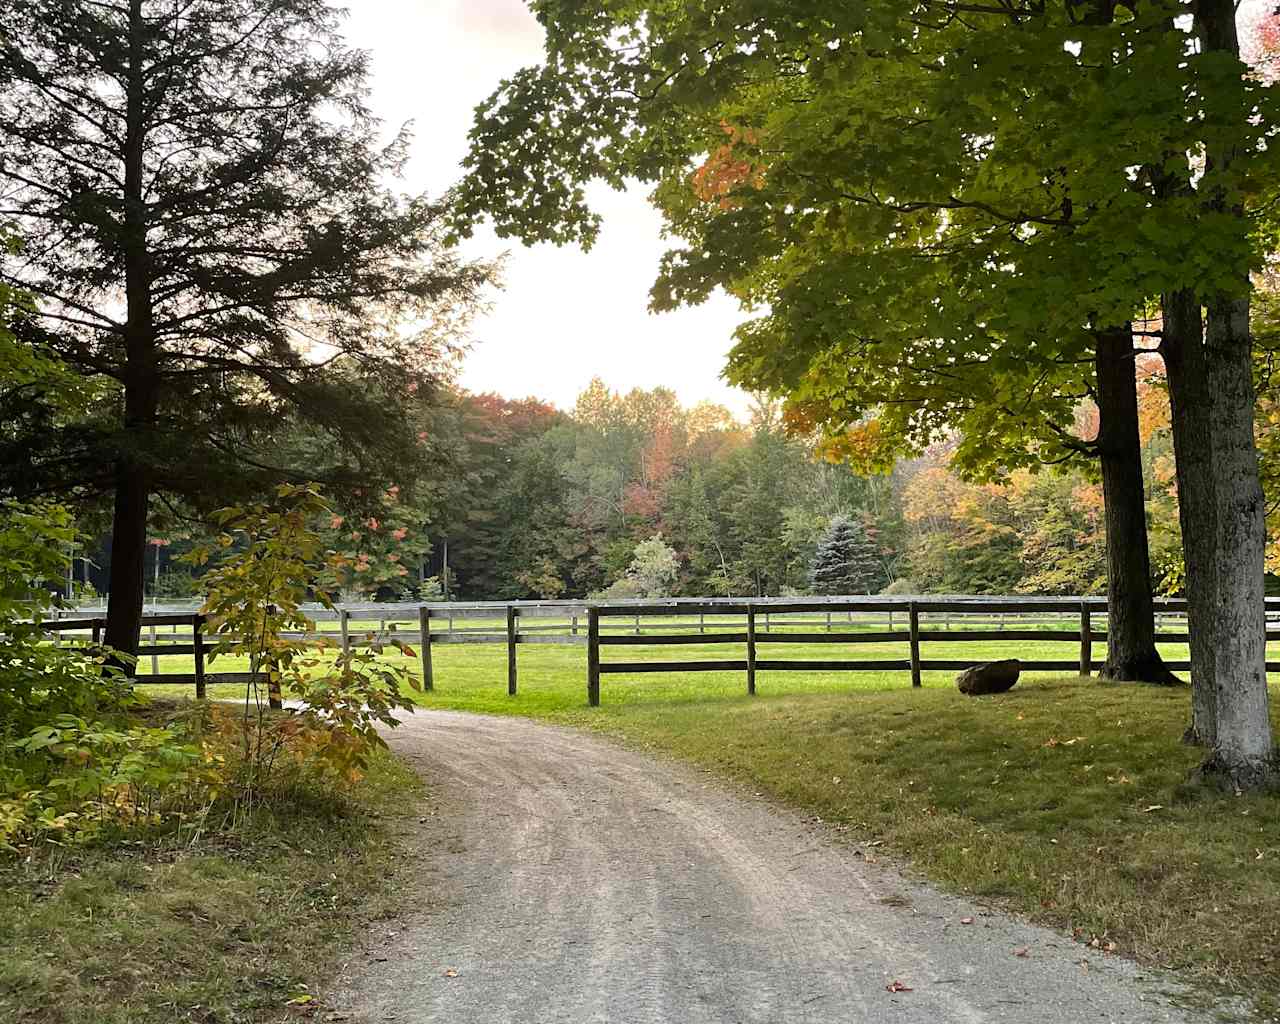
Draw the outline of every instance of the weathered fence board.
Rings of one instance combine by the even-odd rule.
[[[910,660],[903,658],[887,660],[756,660],[756,669],[763,671],[879,671],[909,670]]]
[[[598,639],[601,646],[697,645],[713,643],[747,643],[750,635],[750,625],[747,632],[737,632],[661,635],[603,635]]]
[[[708,660],[706,661],[672,662],[624,662],[602,663],[598,667],[599,674],[688,672],[743,671],[747,669],[749,663],[745,660]]]

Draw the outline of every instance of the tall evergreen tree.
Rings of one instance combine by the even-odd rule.
[[[100,486],[115,497],[107,644],[125,652],[136,651],[149,507],[157,493],[196,498],[254,471],[268,478],[289,475],[277,452],[259,443],[263,432],[290,415],[323,425],[341,446],[385,448],[392,437],[413,441],[394,396],[422,395],[438,372],[447,318],[470,306],[489,269],[461,263],[442,247],[441,207],[423,199],[402,199],[381,184],[404,159],[405,133],[382,145],[379,124],[364,105],[368,57],[343,45],[339,14],[324,0],[12,0],[0,7],[0,216],[16,220],[27,244],[19,254],[0,263],[0,279],[26,288],[40,304],[32,329],[71,366],[111,384],[110,404],[91,441],[60,452],[57,437],[41,439],[50,456],[27,468],[56,476],[49,487]],[[324,364],[340,357],[349,368],[340,386],[327,377]],[[405,337],[396,327],[407,320],[435,325],[420,337]]]
[[[824,538],[818,545],[810,571],[810,586],[816,594],[831,595],[868,594],[878,590],[883,576],[876,550],[861,523],[846,516],[838,516],[832,522]]]

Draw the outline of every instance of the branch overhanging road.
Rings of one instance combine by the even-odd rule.
[[[419,712],[392,735],[392,746],[426,777],[438,806],[417,841],[424,882],[423,905],[372,939],[343,982],[337,1019],[396,1024],[880,1024],[1159,1022],[1197,1024],[1212,1019],[1169,1000],[1185,991],[1172,978],[910,880],[819,824],[726,787],[704,772],[648,757],[580,732],[521,720],[445,712]]]

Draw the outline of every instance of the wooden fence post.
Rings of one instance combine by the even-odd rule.
[[[571,636],[576,636],[578,632],[578,616],[574,615],[571,619]]]
[[[508,605],[506,612],[508,676],[508,695],[513,696],[517,694],[517,609],[512,605]]]
[[[95,618],[92,622],[92,642],[94,646],[98,646],[101,642],[101,637],[104,620]]]
[[[349,618],[350,614],[348,609],[342,608],[339,613],[339,618],[341,637],[341,645],[344,653],[348,653],[350,649],[349,624]]]
[[[1080,675],[1084,677],[1090,676],[1092,663],[1091,648],[1092,643],[1091,616],[1088,604],[1082,600],[1080,610]]]
[[[202,700],[206,698],[205,665],[203,638],[203,616],[196,614],[192,616],[194,671],[196,700]]]
[[[600,703],[600,666],[599,643],[599,613],[597,609],[591,607],[588,611],[588,674],[587,693],[589,706],[598,707]]]
[[[913,688],[918,688],[922,686],[920,646],[919,613],[916,602],[912,601],[909,606],[910,653],[912,684]]]
[[[420,647],[420,655],[422,667],[424,692],[431,692],[433,688],[433,673],[430,620],[429,609],[423,604],[419,609]]]
[[[749,695],[754,696],[756,692],[756,639],[755,606],[748,604],[747,609],[747,691]]]
[[[156,652],[157,638],[157,631],[154,623],[149,630],[150,644],[152,648],[151,661],[152,675],[159,675],[159,670],[158,653]]]

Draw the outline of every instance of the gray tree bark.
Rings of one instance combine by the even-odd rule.
[[[1264,563],[1266,540],[1264,506],[1254,436],[1254,390],[1248,297],[1212,302],[1207,309],[1206,352],[1213,403],[1211,433],[1217,509],[1215,556],[1217,572],[1214,659],[1215,738],[1212,755],[1201,771],[1241,790],[1270,784],[1275,770],[1265,666],[1266,661]]]
[[[1180,525],[1183,543],[1192,671],[1192,720],[1184,738],[1186,742],[1212,748],[1216,742],[1216,694],[1213,653],[1216,647],[1216,563],[1217,511],[1207,411],[1210,403],[1208,373],[1205,362],[1202,313],[1197,297],[1187,289],[1163,296],[1163,324],[1161,352],[1168,374]]]
[[[1202,348],[1184,336],[1180,372],[1170,376],[1170,391],[1185,389],[1178,398],[1184,423],[1182,451],[1191,458],[1191,471],[1178,482],[1186,487],[1182,497],[1193,505],[1196,532],[1183,534],[1187,556],[1202,559],[1214,578],[1208,591],[1195,594],[1191,613],[1212,623],[1212,647],[1208,650],[1211,680],[1213,711],[1212,751],[1199,772],[1203,778],[1238,791],[1272,785],[1276,777],[1265,673],[1264,553],[1266,540],[1263,501],[1254,436],[1254,401],[1252,347],[1249,324],[1251,283],[1245,269],[1234,283],[1198,300],[1208,310]],[[1243,132],[1251,108],[1243,88],[1244,64],[1240,64],[1235,0],[1201,0],[1195,8],[1195,26],[1205,53],[1227,54],[1239,63],[1236,76],[1204,85],[1216,91],[1206,99],[1233,110]],[[1239,140],[1231,136],[1229,119],[1212,138],[1206,150],[1205,209],[1228,222],[1234,216],[1242,255],[1249,226],[1244,209],[1224,184],[1213,184],[1239,157]],[[1189,594],[1206,583],[1202,572],[1194,581],[1188,576]],[[1204,354],[1198,381],[1194,379],[1197,350]]]

